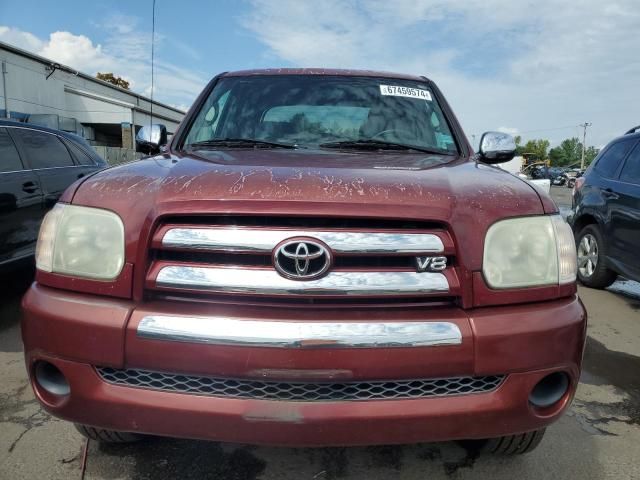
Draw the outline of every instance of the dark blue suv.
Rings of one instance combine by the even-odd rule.
[[[107,167],[106,163],[84,139],[75,134],[24,123],[0,120],[0,274],[10,271],[21,265],[23,260],[31,259],[34,253],[40,224],[46,212],[55,204],[66,188],[80,178]]]
[[[595,288],[604,288],[613,283],[618,275],[640,282],[640,125],[628,131],[625,135],[614,140],[603,149],[582,177],[577,180],[573,192],[573,214],[569,219],[576,239],[578,259],[578,277],[584,285]]]

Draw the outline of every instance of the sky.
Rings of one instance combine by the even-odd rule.
[[[177,0],[156,0],[155,72],[154,93],[156,100],[186,109],[213,75],[228,70],[274,67],[323,67],[375,69],[430,76],[438,85],[452,106],[471,141],[485,131],[498,130],[520,135],[525,139],[548,138],[554,146],[567,137],[582,136],[581,123],[590,122],[586,144],[600,147],[640,122],[640,11],[637,0],[584,0],[575,3],[564,0],[322,0],[219,0],[213,1]],[[150,95],[152,0],[92,1],[58,0],[54,2],[27,0],[0,0],[0,40],[49,58],[89,74],[112,72],[130,81],[132,90]]]

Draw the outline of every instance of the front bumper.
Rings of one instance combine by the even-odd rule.
[[[158,302],[137,305],[127,302],[61,291],[34,284],[24,299],[23,337],[27,364],[37,398],[51,414],[68,420],[110,429],[171,436],[257,444],[305,446],[388,444],[492,437],[540,429],[557,419],[569,404],[578,382],[586,329],[586,313],[577,297],[525,305],[487,308],[464,311],[456,308],[337,311],[330,309],[280,309],[260,307],[217,306]],[[226,318],[312,323],[329,319],[342,322],[444,322],[456,325],[462,336],[458,343],[429,346],[370,346],[363,348],[305,348],[223,345],[138,336],[138,327],[150,315],[167,315],[205,318],[214,314]],[[299,381],[322,381],[327,379],[374,380],[493,375],[506,375],[506,379],[495,391],[458,396],[352,401],[291,401],[222,397],[152,390],[111,384],[101,379],[95,366],[142,369],[233,378],[292,379]],[[539,380],[553,371],[567,372],[571,387],[561,400],[547,409],[535,409],[528,401],[529,393]],[[33,379],[33,364],[39,360],[52,363],[68,378],[71,394],[60,399],[46,395]]]

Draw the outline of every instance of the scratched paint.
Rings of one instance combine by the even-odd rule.
[[[127,233],[126,261],[133,263],[137,260],[139,237],[144,225],[159,214],[186,215],[213,213],[232,214],[239,211],[258,215],[263,211],[285,215],[317,215],[422,220],[440,222],[451,230],[457,240],[461,261],[467,261],[470,269],[478,269],[482,258],[481,245],[473,239],[484,234],[491,223],[503,217],[544,213],[542,200],[529,184],[499,169],[476,164],[465,159],[411,153],[373,152],[360,153],[317,150],[248,150],[205,151],[190,155],[154,157],[108,169],[89,178],[78,188],[73,199],[73,203],[111,209],[122,217]]]

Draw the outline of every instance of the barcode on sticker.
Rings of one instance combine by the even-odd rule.
[[[397,96],[412,98],[416,98],[431,101],[433,100],[429,91],[417,88],[408,87],[400,86],[384,85],[380,85],[380,91],[382,95]]]

